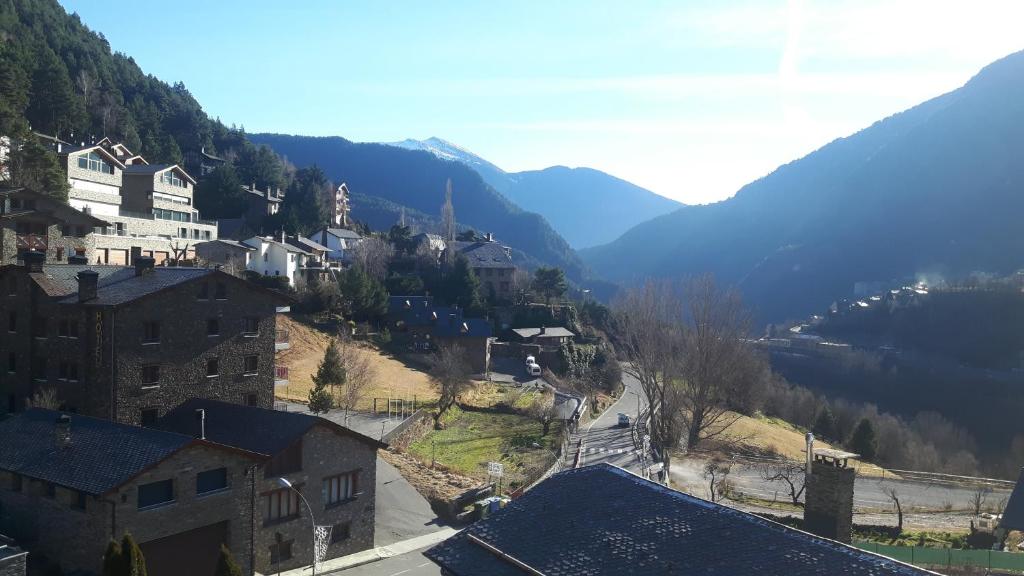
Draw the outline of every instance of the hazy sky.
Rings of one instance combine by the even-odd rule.
[[[835,139],[929,98],[958,87],[987,63],[1024,47],[1018,26],[1024,21],[1024,2],[891,0],[736,2],[652,2],[512,1],[443,2],[294,0],[290,2],[179,0],[172,4],[97,0],[62,0],[63,5],[108,39],[114,49],[131,55],[145,71],[169,82],[183,81],[210,115],[253,131],[342,136],[355,141],[386,141],[437,136],[459,144],[511,172],[557,165],[595,167],[685,203],[704,203],[730,197],[740,186]]]

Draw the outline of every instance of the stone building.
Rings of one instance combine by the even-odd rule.
[[[466,257],[471,268],[481,283],[481,295],[492,300],[503,302],[511,301],[513,297],[513,279],[516,269],[511,257],[511,249],[496,242],[489,234],[487,240],[474,242],[453,241],[447,245],[446,250],[453,250],[458,254]]]
[[[83,265],[44,265],[41,254],[27,253],[24,265],[0,266],[0,364],[4,402],[11,411],[20,410],[34,394],[52,391],[65,410],[132,424],[152,424],[162,414],[194,396],[214,399],[269,408],[273,402],[276,309],[288,303],[285,296],[215,269],[153,267],[153,258],[137,257],[134,267]]]
[[[328,559],[347,555],[373,547],[374,534],[376,451],[385,445],[325,419],[308,415],[194,399],[171,411],[160,420],[159,426],[165,430],[200,436],[221,444],[260,454],[268,458],[257,474],[257,527],[255,553],[256,569],[263,573],[275,573],[311,564],[313,551],[311,515],[317,525],[331,526],[331,536],[326,555]],[[295,490],[281,485],[278,478],[285,478]],[[203,419],[196,419],[199,410]]]
[[[92,255],[94,227],[106,226],[107,222],[81,212],[54,198],[19,188],[0,189],[0,265],[17,263],[25,252],[34,251],[44,254],[47,262],[58,263],[76,256],[88,258]]]
[[[256,249],[237,241],[222,238],[216,240],[195,244],[196,256],[204,263],[221,266],[232,273],[241,272],[248,268],[253,253]]]
[[[144,552],[149,576],[171,576],[214,573],[221,543],[225,544],[243,569],[252,570],[254,518],[259,515],[253,495],[262,456],[187,435],[114,423],[109,421],[34,408],[0,422],[0,513],[29,536],[22,543],[31,553],[39,553],[60,564],[63,569],[100,573],[106,543],[130,533]]]
[[[489,370],[492,336],[491,326],[487,320],[479,318],[464,318],[461,309],[453,308],[440,311],[433,329],[433,339],[437,347],[452,346],[457,346],[462,349],[465,354],[465,359],[471,371],[476,374],[484,374]]]

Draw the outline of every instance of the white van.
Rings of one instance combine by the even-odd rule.
[[[536,361],[534,356],[529,354],[526,358],[525,363],[528,365],[532,364],[536,364]]]
[[[539,376],[542,374],[542,370],[540,366],[536,363],[526,364],[526,370],[528,375],[535,376]]]

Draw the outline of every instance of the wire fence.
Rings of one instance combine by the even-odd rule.
[[[898,546],[862,541],[853,544],[860,549],[872,552],[903,562],[919,566],[971,567],[1024,572],[1024,554],[990,550],[978,550],[943,548],[934,548],[915,546]]]

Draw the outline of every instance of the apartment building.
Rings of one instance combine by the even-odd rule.
[[[0,189],[0,265],[13,264],[21,260],[23,254],[32,251],[42,254],[47,262],[54,263],[76,258],[88,258],[93,252],[93,228],[106,226],[107,222],[88,214],[83,213],[54,198],[19,188]]]

